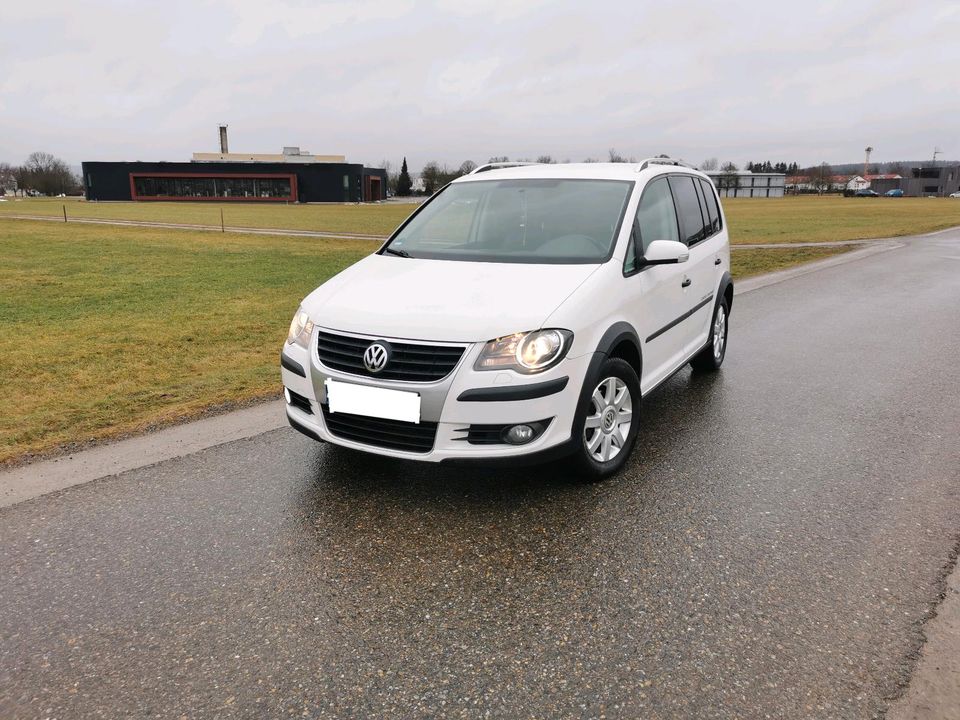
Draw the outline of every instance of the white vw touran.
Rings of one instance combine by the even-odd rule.
[[[724,360],[733,293],[725,217],[709,177],[672,160],[652,159],[639,164],[487,165],[447,185],[406,220],[380,249],[326,282],[302,301],[280,357],[289,422],[312,438],[371,453],[432,462],[497,460],[510,464],[573,455],[586,478],[598,479],[618,471],[627,460],[639,432],[641,399],[688,362],[701,371],[717,370]]]

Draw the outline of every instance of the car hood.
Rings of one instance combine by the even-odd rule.
[[[454,342],[479,342],[515,332],[540,328],[543,321],[597,269],[600,265],[495,263],[433,260],[371,255],[335,276],[308,296],[302,304],[318,326],[348,332],[389,337]]]

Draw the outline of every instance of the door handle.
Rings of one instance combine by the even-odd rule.
[[[684,288],[688,287],[692,284],[692,280],[688,279],[690,278],[685,278],[683,281],[681,286]]]
[[[716,258],[714,264],[716,265],[720,265],[722,262],[721,258],[717,257],[719,258]]]

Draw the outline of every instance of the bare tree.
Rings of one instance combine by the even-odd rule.
[[[65,162],[49,153],[41,152],[34,152],[27,159],[23,166],[17,169],[17,183],[22,188],[35,190],[45,195],[55,195],[61,193],[72,193],[78,191],[79,181]]]
[[[7,163],[0,163],[0,195],[4,194],[7,191],[12,191],[16,189],[17,185],[15,174],[15,168]]]
[[[740,185],[740,178],[738,174],[739,168],[735,163],[728,161],[721,166],[722,175],[717,180],[718,189],[726,190],[729,197],[731,189],[733,192],[735,198]]]
[[[611,163],[624,163],[628,162],[627,158],[619,153],[615,148],[610,148],[608,152],[609,160],[607,160]]]
[[[536,162],[540,164],[552,164],[556,161],[549,155],[542,155],[538,156]]]
[[[461,164],[457,173],[458,176],[461,176],[469,174],[475,170],[477,165],[474,161],[470,160],[466,160]]]
[[[507,156],[494,156],[488,159],[488,163],[510,162],[510,158]]]
[[[718,159],[716,157],[712,157],[704,160],[701,164],[700,169],[705,172],[714,171],[718,169],[719,165]]]
[[[810,179],[811,184],[816,192],[821,195],[826,192],[832,189],[833,183],[832,177],[833,171],[830,165],[823,161],[811,174]]]

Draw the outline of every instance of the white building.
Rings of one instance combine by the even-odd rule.
[[[771,198],[784,196],[785,182],[785,174],[744,171],[726,172],[718,170],[705,173],[711,178],[721,197],[756,197]]]

